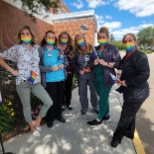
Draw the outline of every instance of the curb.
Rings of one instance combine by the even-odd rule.
[[[133,142],[136,153],[137,154],[145,154],[145,151],[139,136],[137,130],[135,129]]]

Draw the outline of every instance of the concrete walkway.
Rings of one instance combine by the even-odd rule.
[[[113,86],[110,96],[110,113],[112,120],[108,123],[104,123],[103,125],[95,127],[91,127],[87,125],[87,121],[96,118],[96,115],[91,108],[90,104],[89,110],[86,115],[80,115],[80,105],[78,95],[78,89],[73,90],[72,105],[74,109],[73,111],[65,110],[64,115],[67,121],[63,124],[55,120],[53,128],[48,129],[46,125],[42,125],[42,132],[40,138],[33,137],[30,133],[18,136],[4,143],[4,145],[6,152],[12,152],[16,154],[136,154],[132,140],[130,140],[124,137],[121,144],[116,148],[111,148],[110,144],[112,137],[113,132],[117,125],[119,119],[121,108],[121,96],[116,93]]]

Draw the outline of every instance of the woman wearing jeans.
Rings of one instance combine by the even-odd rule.
[[[32,133],[32,135],[39,137],[41,129],[40,124],[42,119],[46,114],[48,110],[52,104],[52,101],[50,97],[43,87],[40,83],[40,79],[39,58],[38,50],[39,46],[36,45],[34,41],[35,41],[35,38],[29,26],[24,26],[19,30],[17,39],[18,43],[9,49],[1,53],[0,54],[0,65],[10,72],[12,74],[16,76],[16,88],[22,103],[23,107],[24,116],[26,121],[29,125]],[[38,116],[35,121],[32,121],[31,111],[30,98],[30,94],[31,92],[43,102],[43,105]],[[7,59],[17,63],[17,66],[18,70],[15,70],[8,65],[3,59]]]

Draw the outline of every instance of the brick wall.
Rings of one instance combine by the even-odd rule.
[[[53,24],[53,29],[57,36],[58,36],[59,33],[65,30],[69,32],[73,39],[75,38],[73,37],[77,34],[84,34],[86,38],[86,39],[89,43],[94,44],[95,40],[94,41],[95,35],[95,24],[94,19],[78,19],[80,20],[75,20],[63,22],[58,22]],[[84,25],[87,24],[89,28],[90,29],[84,32],[80,31],[80,26],[83,25]]]
[[[32,22],[29,17],[26,17],[23,11],[1,0],[0,3],[0,50],[4,50],[9,48],[10,47],[15,44],[15,39],[16,41],[17,34],[20,28],[21,27],[25,25],[29,25],[31,27],[35,34],[38,42],[40,41],[47,30],[52,30],[52,25],[49,24],[39,19],[36,20],[36,23]]]

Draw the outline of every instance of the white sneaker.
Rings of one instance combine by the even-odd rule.
[[[35,127],[40,133],[42,129],[40,128],[42,127]]]
[[[41,136],[39,131],[37,130],[36,130],[31,134],[36,137],[40,137]]]

